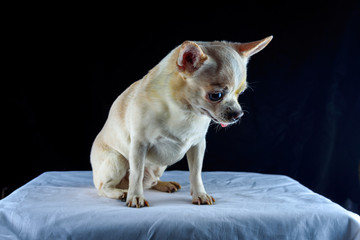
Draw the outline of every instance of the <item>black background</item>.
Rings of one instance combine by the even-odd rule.
[[[3,105],[3,137],[0,179],[0,186],[5,195],[45,171],[90,170],[89,154],[92,142],[104,124],[110,107],[115,98],[133,82],[141,78],[176,46],[187,40],[199,40],[204,41],[223,40],[244,42],[258,40],[273,34],[274,40],[261,52],[253,56],[248,66],[248,81],[251,87],[238,100],[247,112],[240,124],[224,129],[211,125],[207,137],[207,147],[203,171],[247,171],[272,174],[284,174],[293,178],[309,188],[354,211],[358,211],[360,199],[359,176],[360,148],[360,127],[359,4],[349,1],[334,4],[330,2],[314,3],[247,2],[227,3],[222,1],[196,5],[190,2],[175,2],[168,6],[135,4],[111,6],[86,5],[80,6],[9,6],[2,37],[7,42],[3,46],[4,55],[2,90],[4,98]],[[187,162],[183,160],[169,168],[187,170]]]

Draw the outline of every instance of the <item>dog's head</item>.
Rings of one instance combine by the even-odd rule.
[[[208,116],[215,122],[220,124],[224,127],[230,124],[236,123],[242,116],[243,112],[238,100],[238,96],[247,89],[246,74],[246,66],[250,57],[264,48],[271,40],[272,36],[258,41],[246,43],[214,42],[197,42],[185,41],[179,48],[177,55],[177,68],[186,86],[185,91],[182,96],[191,107],[200,114]]]

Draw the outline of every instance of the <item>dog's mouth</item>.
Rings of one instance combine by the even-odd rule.
[[[235,123],[236,121],[235,122],[225,123],[222,122],[217,120],[216,118],[211,115],[209,111],[203,108],[201,108],[201,111],[205,113],[205,116],[206,114],[209,118],[210,116],[210,119],[216,123],[221,125],[224,128],[231,124]]]

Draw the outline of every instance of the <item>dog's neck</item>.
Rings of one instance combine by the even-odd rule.
[[[147,90],[152,92],[152,94],[155,92],[157,96],[161,96],[161,98],[165,98],[167,104],[175,105],[182,110],[188,112],[192,113],[196,112],[196,111],[187,98],[186,93],[188,86],[186,82],[186,78],[177,71],[176,60],[177,51],[174,50],[170,53],[156,66],[151,70],[149,72],[144,78],[146,81],[147,86]],[[159,92],[163,89],[170,89],[170,92]],[[163,88],[158,86],[166,85],[169,87]]]

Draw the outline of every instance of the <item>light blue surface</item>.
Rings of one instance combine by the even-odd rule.
[[[212,206],[203,205],[199,206],[191,204],[189,173],[182,171],[170,171],[165,173],[161,180],[166,181],[177,181],[182,185],[182,189],[172,194],[149,190],[145,190],[145,197],[151,206],[139,209],[127,208],[123,202],[98,196],[96,190],[93,186],[91,171],[78,171],[76,172],[46,172],[14,192],[6,198],[0,201],[0,239],[110,239],[197,239],[328,239],[360,239],[360,217],[344,209],[327,199],[311,191],[292,179],[284,176],[237,172],[206,172],[202,174],[206,191],[215,198],[216,204]]]

